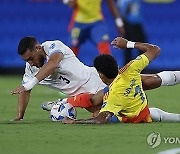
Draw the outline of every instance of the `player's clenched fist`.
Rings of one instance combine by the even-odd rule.
[[[127,47],[127,44],[128,40],[121,37],[117,37],[110,43],[112,44],[114,48],[121,48],[122,49]]]

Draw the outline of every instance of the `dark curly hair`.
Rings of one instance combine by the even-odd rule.
[[[38,43],[37,39],[32,36],[28,36],[23,38],[22,38],[19,43],[18,48],[18,53],[19,55],[23,55],[27,50],[28,49],[31,51],[34,49],[36,44]]]
[[[103,74],[108,78],[111,79],[115,78],[118,74],[118,66],[117,62],[113,56],[107,54],[103,54],[98,56],[94,59],[94,66],[97,70],[99,72]]]

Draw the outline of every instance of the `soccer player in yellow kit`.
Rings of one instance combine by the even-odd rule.
[[[102,1],[104,0],[63,0],[64,3],[72,7],[73,8],[73,12],[71,20],[69,27],[69,30],[71,34],[70,47],[77,56],[79,51],[79,50],[82,44],[84,44],[86,40],[90,40],[92,44],[94,44],[97,48],[101,55],[102,54],[109,54],[111,53],[110,48],[109,37],[108,30],[102,11]],[[114,0],[106,0],[109,7],[113,16],[114,16],[116,25],[118,30],[121,35],[121,37],[125,33],[124,31],[123,22],[119,15],[118,10],[115,4]]]
[[[148,102],[145,94],[143,90],[142,85],[140,73],[149,63],[151,61],[157,57],[161,49],[157,46],[146,43],[132,42],[120,37],[116,37],[112,42],[112,46],[113,44],[115,48],[135,48],[140,50],[145,53],[133,60],[123,67],[118,71],[118,66],[116,60],[110,55],[101,55],[97,57],[94,62],[94,65],[97,70],[102,81],[108,85],[109,85],[104,91],[104,102],[100,111],[97,117],[89,119],[82,119],[78,120],[74,119],[71,119],[67,117],[63,119],[62,123],[67,123],[90,124],[96,124],[114,122],[134,123],[147,122],[152,122],[148,106]]]
[[[139,123],[140,122],[151,122],[150,112],[149,112],[147,99],[142,87],[142,84],[140,76],[140,72],[149,64],[149,60],[148,59],[145,55],[141,55],[134,60],[129,63],[124,67],[119,70],[119,74],[117,76],[109,86],[105,88],[104,102],[103,105],[102,110],[101,108],[100,113],[104,112],[109,111],[113,113],[117,116],[120,121],[125,122]],[[104,58],[104,63],[107,59],[111,60],[112,57],[108,55],[105,55],[101,57]],[[99,60],[99,56],[96,60],[97,61]]]

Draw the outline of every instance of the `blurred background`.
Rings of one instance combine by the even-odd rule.
[[[60,40],[64,43],[68,45],[69,43],[69,39],[68,26],[71,19],[72,9],[58,0],[0,0],[0,62],[0,74],[23,73],[24,69],[25,63],[17,53],[17,49],[18,43],[22,37],[27,36],[35,36],[39,41],[41,43],[48,40]],[[180,0],[147,0],[142,2],[142,10],[143,20],[142,24],[146,35],[146,39],[148,43],[156,44],[161,48],[161,52],[160,56],[151,63],[146,70],[149,72],[157,72],[163,70],[179,70],[180,68]],[[93,60],[99,53],[96,48],[91,42],[87,41],[82,46],[79,53],[78,57],[83,63],[87,65],[92,66]],[[112,40],[119,35],[117,29],[115,25],[114,19],[108,8],[106,0],[103,0],[102,9],[108,28],[110,40]],[[124,52],[119,51],[112,48],[112,53],[117,59],[120,66],[124,65]]]

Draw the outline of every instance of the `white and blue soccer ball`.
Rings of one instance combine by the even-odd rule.
[[[55,105],[54,104],[51,110],[50,115],[52,121],[62,121],[63,118],[67,116],[68,117],[72,118],[76,118],[77,113],[75,107],[69,103],[67,101],[66,103],[62,101],[58,101]]]

